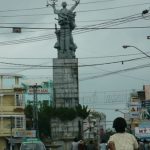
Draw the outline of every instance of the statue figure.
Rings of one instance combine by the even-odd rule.
[[[66,2],[62,2],[62,9],[58,10],[56,9],[55,5],[55,0],[50,0],[54,2],[51,4],[47,4],[49,5],[53,8],[54,12],[54,13],[58,15],[58,24],[60,25],[60,29],[58,31],[57,26],[56,24],[55,27],[55,33],[57,37],[57,42],[56,42],[54,47],[58,50],[58,58],[75,58],[75,51],[77,48],[77,47],[73,40],[72,33],[72,29],[73,31],[76,26],[75,23],[75,18],[76,14],[77,13],[73,12],[77,5],[79,4],[80,0],[74,0],[75,2],[75,4],[69,9],[65,8],[67,7],[67,3]]]

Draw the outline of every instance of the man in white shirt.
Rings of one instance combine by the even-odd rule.
[[[133,134],[127,133],[125,131],[126,126],[127,128],[127,124],[124,118],[119,117],[115,119],[113,123],[113,128],[115,128],[116,132],[114,135],[110,136],[108,143],[108,146],[110,142],[113,142],[115,146],[115,150],[137,150],[138,148],[138,143],[136,139]]]

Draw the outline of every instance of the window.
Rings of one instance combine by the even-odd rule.
[[[24,121],[23,117],[16,117],[16,128],[23,128],[24,126]]]
[[[23,94],[22,93],[20,94],[21,93],[17,93],[15,94],[16,106],[22,106],[23,104]]]

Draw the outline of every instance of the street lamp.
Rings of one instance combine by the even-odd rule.
[[[125,112],[124,112],[119,109],[115,109],[116,113],[117,111],[123,114],[125,114]]]
[[[131,47],[136,49],[146,56],[149,57],[150,57],[150,55],[149,55],[140,49],[135,46],[129,45],[123,45],[122,47],[125,49]]]
[[[116,112],[119,112],[123,114],[124,116],[125,119],[125,115],[126,113],[118,109],[115,109]]]

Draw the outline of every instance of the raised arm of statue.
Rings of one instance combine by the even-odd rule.
[[[75,4],[70,8],[70,11],[73,11],[77,6],[80,2],[80,0],[75,0]]]
[[[56,9],[55,4],[54,2],[53,4],[49,4],[53,9],[55,14],[58,14],[59,12],[60,11]]]

